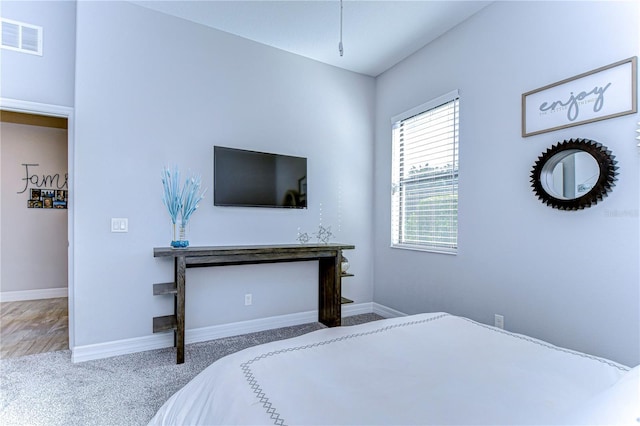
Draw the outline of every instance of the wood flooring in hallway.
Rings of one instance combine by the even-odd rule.
[[[13,358],[33,354],[69,349],[68,334],[68,298],[55,298],[48,299],[8,302],[0,302],[0,358]]]

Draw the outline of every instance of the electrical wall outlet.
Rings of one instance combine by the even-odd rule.
[[[497,327],[501,329],[504,329],[504,317],[503,315],[495,314],[494,317],[494,323],[495,327]]]
[[[245,294],[245,306],[249,306],[252,305],[252,294]]]

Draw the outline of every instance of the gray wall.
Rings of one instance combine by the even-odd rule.
[[[181,170],[199,173],[209,192],[192,218],[188,237],[192,245],[218,245],[296,243],[297,230],[316,232],[321,212],[324,226],[332,225],[337,241],[356,244],[356,250],[348,254],[355,277],[345,280],[344,294],[358,302],[372,302],[371,230],[374,80],[124,2],[79,2],[77,6],[76,140],[75,281],[76,345],[81,346],[151,335],[151,317],[172,312],[171,300],[152,296],[152,284],[172,279],[172,263],[152,257],[152,247],[169,245],[171,237],[170,219],[162,202],[161,167],[177,163]],[[187,329],[317,309],[317,263],[297,263],[196,269],[187,271]],[[309,209],[303,210],[214,207],[212,197],[213,145],[308,157]],[[129,233],[109,233],[110,217],[129,217]],[[253,306],[244,307],[244,293],[253,293]]]
[[[13,298],[32,297],[39,298],[43,293],[36,290],[55,289],[64,294],[67,286],[68,271],[67,264],[67,209],[28,208],[28,201],[31,196],[31,189],[68,189],[65,185],[65,175],[67,171],[67,130],[39,126],[0,122],[1,216],[0,226],[2,251],[0,258],[0,295],[4,297],[8,295]],[[30,182],[26,181],[26,170],[24,164],[39,164],[29,167]]]
[[[520,94],[638,53],[637,6],[631,2],[497,2],[375,80],[359,76],[124,3],[83,1],[78,6],[78,79],[74,82],[76,2],[2,2],[2,16],[45,26],[45,55],[39,58],[2,50],[2,97],[62,105],[74,105],[74,84],[77,92],[77,197],[75,290],[77,345],[88,345],[150,334],[150,317],[171,312],[170,302],[151,297],[151,284],[169,279],[172,267],[151,257],[152,247],[167,245],[171,237],[169,219],[161,203],[160,168],[170,163],[201,173],[209,191],[189,230],[192,244],[244,244],[294,241],[297,229],[314,231],[322,211],[324,225],[332,225],[338,241],[357,244],[357,250],[349,256],[355,277],[345,281],[345,294],[359,302],[374,301],[405,312],[447,311],[491,323],[495,312],[505,315],[506,328],[634,365],[640,361],[638,337],[639,228],[638,223],[639,165],[635,137],[637,114],[523,139],[520,135]],[[461,91],[460,253],[456,256],[389,250],[390,150],[389,117],[455,88]],[[189,270],[189,328],[315,309],[315,264],[300,264]],[[216,144],[309,157],[309,210],[293,212],[212,207],[212,146]],[[589,137],[610,146],[620,163],[620,180],[609,197],[589,210],[563,213],[543,205],[532,194],[528,175],[537,156],[552,144],[570,137]],[[130,217],[129,234],[110,234],[109,217]],[[243,307],[244,292],[253,292],[254,306]]]
[[[520,137],[520,94],[638,54],[638,4],[633,2],[496,2],[378,78],[376,108],[374,301],[407,313],[447,311],[492,324],[494,312],[504,315],[506,328],[631,365],[640,363],[639,332],[639,155],[634,138],[639,116],[635,114],[527,138]],[[457,256],[390,249],[390,117],[454,89],[460,89],[459,252]],[[529,181],[531,169],[538,156],[555,142],[577,137],[594,139],[611,148],[620,165],[619,181],[608,198],[588,210],[571,212],[555,210],[541,203],[533,194]]]
[[[20,53],[3,49],[1,53],[0,70],[0,96],[17,100],[64,106],[73,106],[74,91],[75,43],[75,23],[76,1],[8,1],[2,0],[0,13],[2,17],[43,27],[43,56]]]
[[[2,292],[17,292],[47,289],[59,289],[67,286],[67,237],[66,212],[43,212],[16,210],[12,211],[13,198],[3,190],[11,184],[12,175],[10,169],[24,162],[33,162],[36,154],[42,157],[37,162],[47,169],[52,164],[64,164],[63,170],[56,166],[48,172],[54,173],[67,172],[67,131],[33,129],[29,143],[44,139],[39,136],[44,131],[54,135],[45,137],[53,140],[59,151],[55,155],[50,152],[51,146],[30,150],[31,160],[24,159],[19,161],[20,150],[14,150],[3,157],[2,245],[6,247],[2,252]],[[76,1],[6,1],[0,2],[0,15],[5,18],[43,27],[43,56],[27,54],[4,49],[0,50],[0,97],[8,99],[60,106],[73,106],[75,78],[75,29]],[[38,245],[28,250],[29,241],[37,242],[31,235],[39,228],[45,233],[40,235],[45,241],[51,239],[59,241],[54,246]],[[43,213],[54,213],[55,219],[50,214],[44,222],[37,219]],[[16,129],[13,125],[3,124],[3,139],[6,129]],[[25,230],[26,223],[37,223],[35,227],[29,226],[30,231]],[[20,219],[26,221],[14,226],[10,224]],[[20,292],[16,297],[33,297]],[[3,140],[3,152],[8,148],[4,144],[9,142]],[[52,232],[50,226],[55,226],[58,231]],[[29,238],[24,237],[25,232],[29,233]],[[23,235],[20,243],[15,242]],[[21,281],[15,278],[23,275]]]

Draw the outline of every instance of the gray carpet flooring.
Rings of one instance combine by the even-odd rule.
[[[0,360],[0,425],[58,425],[73,426],[106,425],[110,426],[145,425],[168,398],[201,371],[217,359],[248,347],[272,341],[293,337],[323,328],[321,323],[310,323],[303,325],[288,327],[187,345],[185,349],[186,362],[181,365],[175,364],[175,349],[169,348],[79,363],[71,363],[71,351],[61,351]],[[364,314],[343,318],[343,325],[351,325],[377,320],[383,318],[375,314]]]

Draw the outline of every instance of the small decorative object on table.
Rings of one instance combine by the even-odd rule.
[[[300,232],[300,228],[298,228],[297,238],[296,238],[299,242],[301,244],[305,244],[309,242],[310,238],[308,234],[306,232],[302,233]]]
[[[199,203],[204,197],[206,189],[200,193],[201,180],[200,176],[188,176],[183,187],[180,189],[180,176],[178,168],[174,166],[173,171],[163,167],[162,180],[164,190],[163,197],[163,202],[167,208],[173,225],[173,239],[171,242],[171,247],[176,248],[184,248],[188,247],[189,243],[186,237],[186,227],[191,216],[197,208]],[[176,236],[176,227],[180,213],[179,232]]]
[[[343,274],[347,273],[348,269],[349,269],[350,265],[348,258],[343,255],[342,257],[341,266],[341,271]]]
[[[318,243],[328,244],[333,235],[331,231],[331,226],[325,227],[321,225],[319,225],[318,232],[315,234],[318,240]]]

